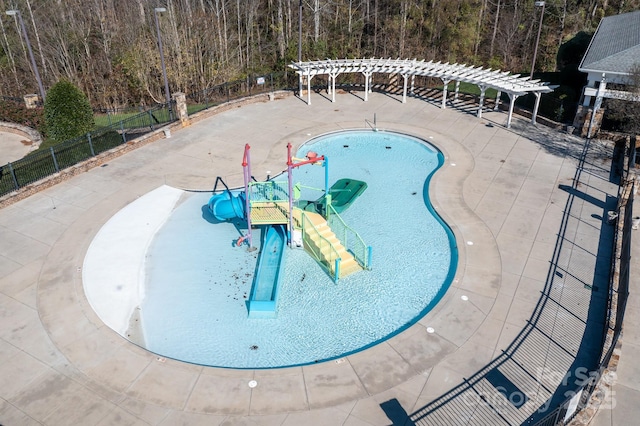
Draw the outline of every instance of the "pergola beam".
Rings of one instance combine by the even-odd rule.
[[[480,88],[481,94],[477,116],[481,118],[486,91],[490,88],[495,89],[497,93],[494,110],[498,110],[501,93],[508,93],[510,101],[507,123],[507,127],[510,127],[515,100],[520,96],[529,93],[534,93],[536,100],[532,117],[532,123],[536,120],[541,94],[553,91],[547,84],[528,77],[503,71],[463,65],[413,59],[369,58],[361,59],[343,59],[302,62],[294,62],[288,65],[299,75],[300,96],[302,92],[303,79],[307,78],[307,104],[311,105],[311,79],[317,75],[329,75],[328,89],[332,95],[332,102],[335,102],[335,81],[337,76],[342,73],[363,73],[365,80],[365,89],[364,100],[367,101],[372,84],[371,78],[374,73],[389,74],[400,74],[404,79],[402,101],[406,103],[408,77],[411,76],[411,90],[413,94],[415,77],[420,76],[440,78],[444,84],[442,103],[442,108],[446,107],[448,84],[452,81],[456,82],[455,100],[458,98],[459,86],[461,82],[475,84]]]

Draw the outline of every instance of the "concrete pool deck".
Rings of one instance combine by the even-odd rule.
[[[339,95],[335,104],[316,94],[310,106],[294,97],[234,108],[172,133],[171,138],[156,141],[0,210],[0,425],[18,424],[302,425],[473,424],[521,424],[551,396],[567,370],[589,360],[596,348],[588,339],[589,314],[601,311],[601,294],[585,285],[570,288],[569,276],[579,275],[582,284],[602,282],[596,258],[607,228],[604,218],[618,189],[600,176],[608,173],[611,152],[595,145],[579,191],[571,190],[585,145],[581,139],[515,118],[512,129],[505,129],[506,113],[487,111],[480,120],[463,107],[442,109],[427,100],[411,98],[403,105],[399,96],[372,93],[367,103],[356,93]],[[259,179],[285,170],[286,143],[297,146],[316,135],[347,128],[366,128],[376,113],[378,129],[401,131],[430,141],[445,153],[445,166],[433,177],[430,192],[435,208],[451,226],[459,244],[460,260],[454,284],[439,304],[415,325],[384,343],[342,359],[309,366],[269,370],[233,370],[204,367],[161,358],[129,342],[108,327],[95,315],[83,291],[82,266],[89,245],[105,223],[126,205],[163,184],[184,189],[210,190],[218,175],[231,185],[242,183],[242,150],[245,142],[252,145],[253,174]],[[470,378],[508,353],[502,365],[521,362],[519,349],[532,340],[528,362],[538,370],[517,372],[503,368],[505,380],[527,396],[525,403],[501,408],[483,406],[466,398],[461,404],[448,403],[451,388],[478,393],[478,386],[494,383],[490,377],[471,383]],[[568,291],[555,297],[554,326],[547,341],[527,328],[552,309],[540,296],[561,287]],[[624,395],[628,405],[615,422],[598,415],[599,425],[618,424],[638,411],[631,403],[638,395],[638,371],[629,367]],[[559,272],[551,265],[562,265],[563,287],[553,279]],[[637,333],[630,333],[630,347],[637,348]]]

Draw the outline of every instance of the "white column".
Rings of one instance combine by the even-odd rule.
[[[479,85],[480,91],[480,95],[479,104],[478,108],[477,115],[478,118],[482,118],[482,113],[484,100],[487,87],[488,86],[483,85]]]
[[[311,90],[311,75],[308,75],[307,78],[307,84],[308,88],[307,93],[307,104],[310,105],[311,105],[311,94],[310,96]]]
[[[337,74],[333,74],[332,77],[332,102],[335,102],[335,90],[336,80]]]
[[[511,123],[513,111],[516,99],[520,96],[518,95],[509,93],[510,102],[509,106],[507,122],[507,126],[505,127],[509,128],[511,127]]]
[[[371,75],[371,72],[369,71],[362,71],[363,76],[365,77],[364,100],[364,101],[368,101],[369,85],[369,79]]]
[[[501,97],[501,91],[498,91],[496,95],[495,104],[493,109],[494,111],[498,111],[499,110],[499,106]]]
[[[332,82],[332,77],[331,73],[328,74],[327,87],[327,93],[330,94],[332,93],[332,85],[331,80]]]
[[[541,98],[541,92],[533,92],[536,97],[536,98],[532,114],[532,118],[531,122],[535,125],[540,102]]]
[[[402,75],[404,83],[403,86],[403,92],[402,103],[406,103],[407,95],[407,83],[408,75],[404,74]]]
[[[457,101],[458,99],[460,83],[460,81],[458,80],[455,85],[455,90],[454,101]]]
[[[451,80],[442,78],[441,79],[443,82],[443,93],[442,98],[441,109],[445,109],[446,107],[446,103],[447,95],[448,85]]]

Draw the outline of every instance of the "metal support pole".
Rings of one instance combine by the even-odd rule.
[[[299,18],[298,51],[298,64],[300,65],[302,61],[302,17],[303,5],[302,0],[300,0],[299,5]],[[302,89],[303,85],[302,76],[302,71],[299,74],[299,97],[302,98]]]
[[[57,174],[59,171],[59,167],[55,154],[53,147],[50,147],[50,152],[54,163],[54,167]]]
[[[293,224],[293,186],[292,179],[293,181],[292,170],[293,165],[291,152],[292,148],[291,143],[287,143],[287,171],[289,199],[289,221],[288,244],[291,245],[292,243],[292,237],[294,229]]]
[[[250,202],[250,198],[249,183],[251,178],[250,155],[250,145],[245,143],[245,149],[243,161],[242,165],[243,167],[244,184],[245,192],[245,213],[247,224],[247,237],[249,244],[249,251],[252,251],[252,238],[251,219]],[[228,196],[232,197],[231,192]]]
[[[19,185],[16,177],[15,172],[12,166],[11,162],[10,161],[7,165],[9,169],[9,171],[12,177],[14,183],[15,189],[19,189],[20,186]]]
[[[545,7],[545,1],[537,1],[534,3],[535,7],[542,7],[539,23],[538,31],[536,41],[531,69],[530,76],[532,80],[534,71],[538,48],[541,32]]]
[[[171,118],[171,101],[168,82],[167,73],[166,69],[162,43],[160,33],[158,18],[158,13],[166,12],[166,8],[155,8],[154,11],[155,22],[157,33],[157,37],[160,54],[162,71],[163,73],[165,92],[167,106],[169,109],[169,114]]]
[[[94,148],[92,142],[91,134],[89,133],[86,134],[88,142],[90,149],[91,155],[94,156],[95,156],[95,153]]]
[[[42,101],[44,103],[46,94],[44,90],[43,86],[37,65],[34,58],[30,42],[23,19],[19,10],[14,9],[6,11],[6,14],[12,16],[17,16],[18,20],[20,24],[25,41],[28,51],[34,74],[36,78]]]

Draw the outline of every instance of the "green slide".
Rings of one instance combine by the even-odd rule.
[[[347,209],[366,189],[367,185],[365,182],[353,179],[345,178],[346,179],[341,179],[334,183],[329,190],[329,194],[331,195],[331,204],[337,213],[341,213]],[[325,194],[321,197],[314,201],[301,201],[301,207],[307,211],[313,211],[324,215]]]

